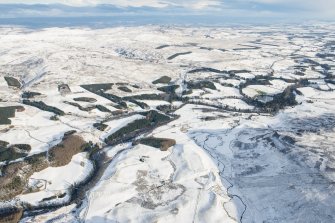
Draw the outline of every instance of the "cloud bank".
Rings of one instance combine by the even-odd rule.
[[[181,15],[198,14],[213,16],[248,18],[277,18],[290,20],[298,19],[302,20],[307,19],[322,19],[335,20],[335,0],[241,0],[25,0],[0,0],[0,18],[32,16],[108,16],[118,14],[130,15],[155,14],[172,15],[175,14]]]

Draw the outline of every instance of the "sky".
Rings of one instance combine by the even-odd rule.
[[[294,20],[298,19],[303,20],[335,20],[335,0],[23,0],[0,0],[0,18],[33,17],[46,16],[50,17],[83,16],[98,16],[127,15],[154,14],[171,15],[176,14],[212,16],[220,16],[230,18],[238,18],[263,19],[274,18],[286,20]]]

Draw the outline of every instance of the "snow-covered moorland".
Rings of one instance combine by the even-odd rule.
[[[330,23],[310,26],[224,27],[168,27],[152,26],[97,29],[81,28],[50,28],[33,30],[21,27],[0,27],[0,219],[18,219],[22,222],[273,222],[335,222],[335,73],[335,26]]]

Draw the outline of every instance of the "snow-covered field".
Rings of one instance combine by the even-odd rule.
[[[206,222],[335,222],[335,73],[335,24],[317,24],[312,26],[225,27],[169,27],[151,26],[96,29],[84,28],[50,28],[33,30],[22,27],[0,27],[0,156],[9,158],[0,162],[0,215],[13,206],[24,210],[21,222]],[[146,139],[167,139],[176,143],[165,149],[137,142]],[[68,152],[61,148],[73,149],[77,142],[67,141],[69,135],[86,143],[76,150]],[[170,120],[159,123],[162,116]],[[57,166],[51,162],[58,158]]]
[[[79,182],[84,179],[89,175],[93,168],[93,167],[89,160],[86,159],[86,153],[80,153],[72,157],[71,161],[68,165],[60,167],[49,167],[39,172],[35,172],[28,180],[28,187],[34,188],[39,187],[39,192],[25,194],[20,196],[20,200],[21,200],[32,205],[38,205],[42,198],[48,198],[54,196],[59,196],[63,194],[73,185]],[[63,200],[69,199],[68,197],[64,197]]]

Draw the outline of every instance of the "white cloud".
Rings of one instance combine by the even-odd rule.
[[[285,18],[293,18],[297,17],[309,19],[310,18],[328,18],[335,19],[335,0],[0,0],[0,3],[10,3],[33,4],[37,3],[42,4],[51,4],[56,3],[74,6],[92,6],[100,4],[110,4],[122,7],[126,7],[130,6],[135,7],[141,7],[145,6],[157,8],[162,8],[171,6],[175,6],[183,8],[186,10],[200,11],[209,15],[214,12],[220,15],[228,15],[235,12],[235,16],[243,17],[247,15],[258,15],[271,17],[271,15],[278,16]],[[0,11],[0,16],[7,13]]]
[[[167,4],[189,5],[208,6],[214,6],[225,2],[227,0],[0,0],[0,3],[6,3],[8,4],[13,3],[32,4],[37,3],[44,4],[57,3],[78,6],[86,5],[107,4],[113,4],[125,6],[156,6],[160,7]],[[271,4],[276,4],[299,5],[302,7],[308,6],[309,7],[327,8],[335,5],[335,0],[232,0],[238,2],[251,2]]]
[[[222,2],[223,1],[217,0],[165,0],[164,2],[167,4],[175,6],[180,6],[197,10],[206,9],[214,7],[221,6]]]
[[[245,2],[249,2],[262,3],[276,5],[283,5],[290,6],[303,9],[305,8],[318,10],[318,9],[322,10],[323,9],[329,9],[333,10],[335,16],[335,0],[238,0],[236,1]]]
[[[293,9],[298,13],[304,14],[304,15],[307,19],[309,13],[311,17],[320,17],[335,18],[335,0],[233,0],[236,1],[242,2],[257,3],[261,3],[266,4],[270,6],[273,6],[273,11],[275,11],[275,7],[286,7],[286,9]]]
[[[0,0],[0,3],[11,4],[19,3],[22,4],[51,4],[56,3],[70,5],[74,6],[93,5],[97,4],[100,2],[105,2],[103,1],[96,0],[98,1],[92,0],[25,0],[27,1],[19,0]],[[108,2],[108,1],[104,1],[106,2]]]
[[[43,4],[48,4],[57,3],[75,6],[87,6],[101,4],[111,4],[120,6],[125,7],[129,6],[140,7],[144,6],[157,7],[165,7],[169,5],[173,5],[196,9],[201,9],[213,7],[218,7],[224,5],[225,2],[229,2],[230,5],[238,5],[238,3],[260,3],[272,5],[284,5],[288,7],[292,6],[296,8],[306,9],[318,11],[324,10],[333,12],[335,17],[335,0],[0,0],[0,3],[6,3],[10,4],[13,3],[32,4],[36,3]]]
[[[172,0],[29,0],[25,1],[21,0],[0,0],[0,3],[9,3],[9,4],[13,3],[34,4],[38,3],[39,4],[48,4],[57,3],[69,5],[74,6],[90,6],[100,4],[111,4],[123,7],[131,6],[136,7],[148,6],[151,7],[165,7],[170,5],[186,7],[197,9],[201,9],[213,6],[219,5],[221,1],[219,0],[178,0],[180,1]]]
[[[122,7],[126,7],[130,6],[135,7],[142,7],[144,6],[157,7],[159,8],[168,6],[168,4],[161,2],[157,0],[139,0],[141,1],[135,0],[113,0],[107,1],[109,0],[103,1],[105,0],[101,0],[99,1],[91,1],[89,2],[94,2],[94,4],[110,4],[117,5]]]

